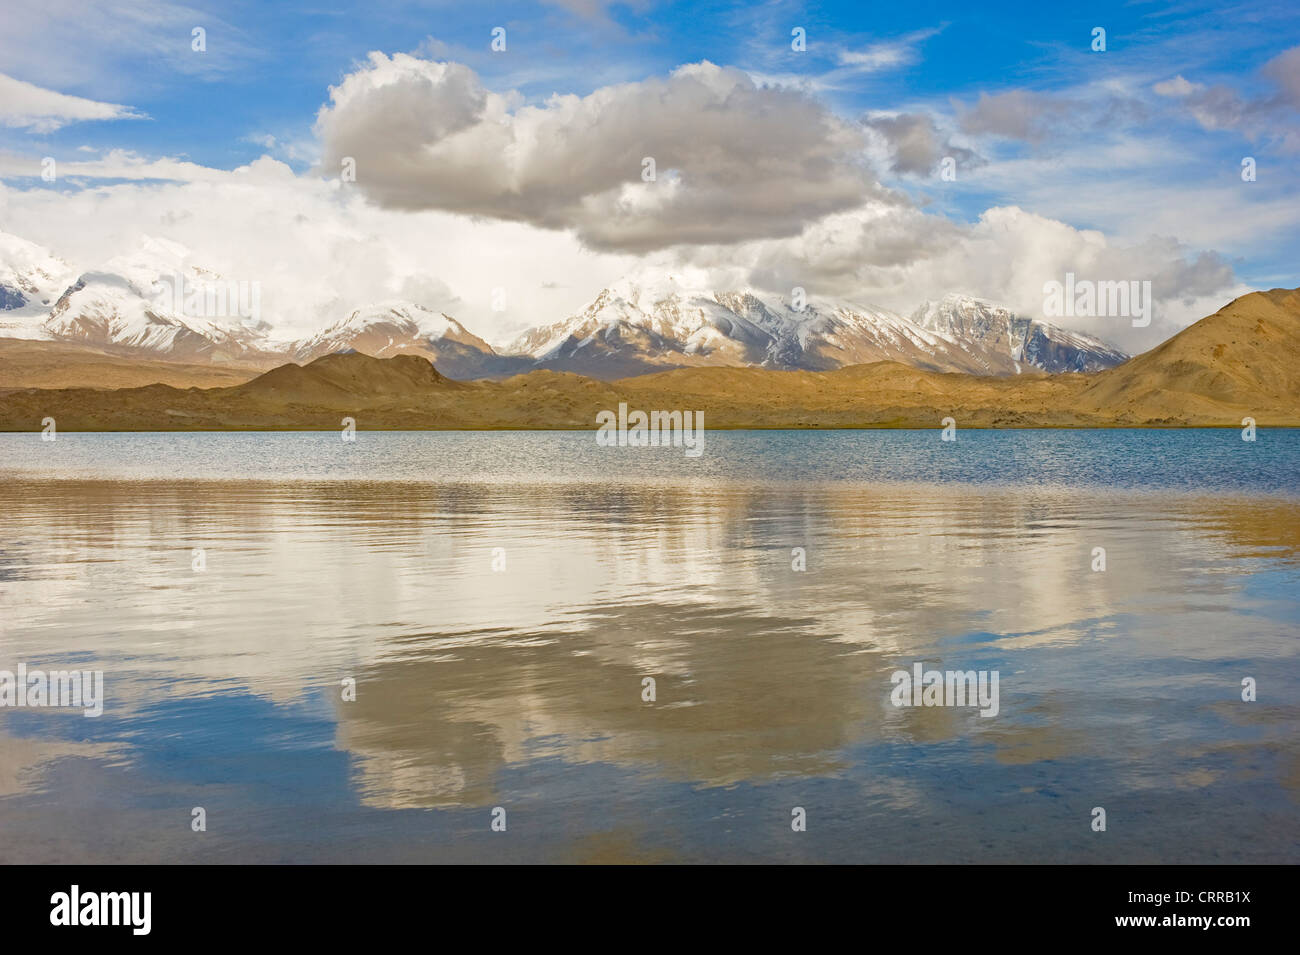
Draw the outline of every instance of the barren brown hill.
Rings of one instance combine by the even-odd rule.
[[[212,388],[176,388],[161,384],[108,391],[85,389],[24,389],[0,395],[0,430],[39,430],[42,418],[54,416],[61,430],[279,430],[339,428],[342,417],[355,417],[359,429],[594,429],[596,413],[624,402],[642,410],[703,410],[707,428],[937,427],[946,416],[966,427],[1237,426],[1245,415],[1263,426],[1300,426],[1300,293],[1276,290],[1244,296],[1153,350],[1117,368],[1091,376],[1068,374],[993,378],[922,371],[889,361],[819,372],[717,367],[682,369],[612,382],[544,370],[500,381],[454,381],[441,376],[425,358],[409,354],[383,360],[358,353],[332,354],[305,365],[286,364],[243,384]]]
[[[0,392],[17,388],[58,388],[85,387],[91,382],[96,389],[118,389],[161,383],[177,387],[216,387],[242,383],[267,370],[267,366],[203,364],[144,359],[105,352],[92,347],[67,343],[18,339],[0,339]]]
[[[1295,420],[1300,389],[1300,290],[1275,289],[1244,295],[1155,348],[1115,368],[1094,375],[1079,399],[1084,408],[1136,422],[1188,419],[1239,420],[1244,416],[1254,416],[1259,423]]]
[[[383,359],[356,352],[325,355],[306,366],[285,364],[261,375],[238,389],[242,396],[299,404],[319,404],[332,407],[338,401],[355,406],[358,396],[365,396],[368,404],[378,399],[409,397],[456,387],[455,383],[441,375],[427,359],[413,355],[401,355]]]
[[[896,362],[880,362],[824,372],[778,372],[759,369],[684,369],[616,382],[633,407],[703,409],[710,427],[833,428],[870,427],[932,427],[949,416],[970,427],[1023,427],[1082,426],[1105,423],[1094,416],[1080,415],[1071,409],[1071,400],[1088,382],[1081,375],[1028,375],[1015,379],[921,371]]]

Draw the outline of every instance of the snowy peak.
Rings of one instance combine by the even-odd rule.
[[[1129,358],[1125,353],[1092,336],[1060,328],[1049,323],[1017,315],[1008,309],[980,299],[950,293],[941,300],[927,302],[913,313],[910,320],[916,325],[959,343],[972,354],[981,353],[986,356],[991,374],[1019,373],[1024,366],[1050,372],[1094,372],[1117,365]]]
[[[41,326],[52,304],[75,277],[73,268],[41,246],[10,234],[0,233],[0,337],[43,339],[49,337]]]
[[[32,304],[49,306],[73,277],[72,267],[39,245],[6,233],[0,233],[0,310],[11,311]]]
[[[650,365],[710,364],[780,364],[779,353],[798,337],[796,330],[807,318],[779,299],[743,289],[723,292],[692,286],[673,275],[626,278],[601,291],[586,308],[568,319],[523,333],[508,349],[542,362],[562,362],[575,358],[601,355],[621,366],[625,360]]]
[[[145,237],[135,249],[111,259],[98,268],[81,274],[56,300],[42,326],[48,338],[77,342],[106,350],[186,361],[225,361],[256,360],[264,356],[264,341],[270,326],[260,319],[260,290],[255,284],[228,282],[216,273],[189,263],[190,252],[183,246],[164,240]]]
[[[298,356],[308,360],[331,351],[359,350],[374,354],[359,346],[370,341],[384,348],[419,340],[424,337],[424,326],[433,326],[436,314],[420,306],[407,303],[381,303],[354,310],[344,318],[311,337],[294,343],[293,349]],[[431,337],[440,337],[441,332],[429,328]]]
[[[503,377],[523,370],[521,361],[497,354],[487,342],[469,332],[462,324],[452,317],[412,302],[388,301],[373,304],[353,311],[348,316],[314,336],[287,344],[286,349],[295,362],[309,362],[331,353],[353,351],[381,358],[402,354],[422,355],[432,361],[441,373],[451,378]]]
[[[568,319],[523,333],[508,349],[548,367],[563,367],[605,377],[682,364],[751,364],[761,362],[761,352],[772,336],[756,324],[753,306],[733,310],[710,291],[691,288],[666,275],[653,282],[627,279],[601,291],[585,309]]]
[[[512,344],[511,350],[532,359],[539,366],[609,378],[685,366],[714,365],[745,365],[781,369],[829,370],[847,365],[892,360],[923,368],[991,373],[987,362],[969,352],[958,335],[921,326],[886,309],[815,297],[799,303],[752,289],[708,290],[665,275],[624,279],[600,292],[584,310],[563,321],[525,333]]]
[[[361,351],[376,357],[387,357],[401,352],[425,350],[444,340],[475,348],[489,354],[496,354],[489,344],[470,333],[456,319],[416,303],[400,301],[389,301],[374,304],[355,310],[343,319],[314,336],[293,343],[291,349],[297,358],[308,361],[327,353],[348,350]]]
[[[543,367],[611,378],[685,366],[712,365],[747,365],[781,369],[823,370],[889,359],[924,369],[1010,376],[1034,368],[1046,371],[1095,371],[1125,360],[1124,354],[1096,339],[1013,314],[1009,309],[968,296],[952,295],[923,306],[908,319],[885,309],[839,300],[812,297],[796,308],[791,300],[750,289],[711,291],[666,273],[628,277],[602,290],[585,309],[565,320],[523,333],[509,349]]]

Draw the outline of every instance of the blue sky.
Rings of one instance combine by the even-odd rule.
[[[855,254],[880,257],[875,272],[818,276],[836,294],[899,300],[936,295],[942,264],[885,275],[952,224],[952,243],[969,242],[990,209],[1009,209],[1082,233],[1099,232],[1169,286],[1196,275],[1205,287],[1182,297],[1184,311],[1248,286],[1296,285],[1300,245],[1300,53],[1300,18],[1289,3],[1094,3],[1059,10],[1042,3],[754,4],[561,1],[552,3],[94,4],[10,3],[0,47],[0,170],[6,197],[0,225],[75,258],[102,254],[88,238],[60,234],[50,202],[68,200],[67,230],[92,208],[126,217],[130,190],[140,190],[141,232],[166,233],[150,220],[202,215],[199,194],[182,192],[268,157],[286,166],[298,188],[336,176],[332,141],[375,128],[343,113],[375,107],[359,101],[332,110],[334,127],[317,125],[332,88],[369,69],[387,83],[396,68],[367,66],[371,51],[462,65],[510,110],[545,105],[555,93],[585,97],[618,84],[656,83],[701,60],[740,72],[758,87],[792,90],[866,140],[872,183],[906,200],[915,228],[866,217],[900,233],[894,244],[865,246]],[[671,216],[641,245],[544,208],[547,196],[526,197],[527,209],[497,199],[476,205],[445,197],[476,185],[416,178],[408,182],[358,181],[368,204],[415,217],[460,216],[498,248],[503,227],[525,231],[519,255],[559,256],[557,274],[592,256],[602,279],[648,253],[708,269],[744,260],[751,280],[786,281],[797,255],[770,247],[793,239],[791,217],[828,230],[826,212],[847,209],[839,194],[784,208],[770,223],[747,222],[706,244]],[[1035,274],[968,291],[1014,298],[1038,279]],[[431,82],[406,72],[410,126],[420,126],[420,92]],[[512,325],[560,317],[534,297]],[[53,183],[40,181],[39,161],[54,156],[68,172]],[[934,165],[944,154],[957,157],[956,181],[944,181]],[[376,295],[411,289],[409,278],[388,276]],[[473,298],[452,283],[436,292],[452,303]],[[119,241],[131,230],[115,219],[102,242]],[[491,30],[505,27],[507,50],[491,51]],[[191,28],[206,30],[206,51],[191,50]],[[1093,27],[1106,29],[1106,51],[1091,50]],[[143,207],[164,194],[173,205],[161,215]],[[791,30],[806,31],[806,51],[791,50]],[[1256,161],[1257,180],[1242,181],[1243,158]],[[353,210],[339,228],[387,229],[375,223],[359,226]],[[1028,234],[1005,254],[1037,244]],[[985,265],[959,282],[977,285]],[[592,290],[576,287],[566,308]],[[689,186],[694,171],[687,162],[679,172]],[[409,198],[428,187],[428,204]],[[700,117],[679,124],[686,136]],[[716,186],[728,170],[709,172]]]

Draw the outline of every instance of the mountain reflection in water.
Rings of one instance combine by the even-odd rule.
[[[0,861],[885,861],[1196,862],[1300,860],[1300,691],[1296,681],[1300,523],[1294,498],[1258,493],[1057,486],[658,479],[628,483],[574,470],[561,455],[545,482],[215,479],[45,477],[36,468],[9,470],[0,488],[6,530],[0,550],[0,664],[104,670],[107,705],[97,720],[72,711],[0,709]],[[932,668],[1000,671],[1000,713],[984,720],[973,709],[892,707],[889,674],[919,661]],[[1091,807],[1107,808],[1108,831],[1090,831]],[[1241,702],[1242,678],[1258,680],[1259,702]],[[194,806],[206,808],[208,832],[190,832]],[[792,807],[807,809],[808,831],[791,832]],[[506,833],[488,828],[494,806],[508,812]],[[1107,571],[1091,571],[1094,547],[1106,548]],[[805,548],[807,570],[792,570],[792,549]],[[356,679],[356,701],[343,701],[341,681]],[[642,701],[644,678],[655,679],[656,701]],[[194,548],[203,549],[206,570],[192,570]]]

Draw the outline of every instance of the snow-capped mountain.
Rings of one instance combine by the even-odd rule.
[[[114,354],[184,362],[239,363],[263,368],[294,361],[305,363],[328,353],[353,350],[384,357],[408,351],[429,357],[445,375],[464,378],[504,377],[525,369],[527,360],[500,355],[452,318],[411,302],[386,302],[358,309],[312,337],[294,340],[277,339],[272,325],[260,316],[260,289],[256,283],[234,282],[193,263],[190,250],[174,242],[146,236],[136,248],[82,273],[35,244],[0,232],[0,338],[23,338],[78,344]]]
[[[561,322],[522,334],[508,350],[531,357],[537,366],[611,378],[685,366],[710,365],[752,365],[778,369],[824,370],[887,359],[926,369],[998,375],[1016,374],[1032,367],[1047,371],[1101,369],[1127,357],[1101,341],[1020,316],[980,300],[956,296],[923,307],[910,320],[887,310],[828,299],[809,298],[800,310],[786,299],[750,291],[718,292],[685,286],[668,275],[629,278],[602,291],[583,311]]]
[[[408,352],[429,358],[443,375],[457,379],[498,378],[542,368],[612,379],[675,368],[707,365],[819,370],[889,360],[924,369],[1010,376],[1029,370],[1095,372],[1126,360],[1124,353],[1094,338],[1022,316],[983,300],[955,295],[922,306],[908,318],[881,308],[816,297],[800,302],[751,290],[718,291],[693,285],[664,272],[649,271],[626,278],[601,291],[585,309],[562,321],[529,330],[500,352],[450,316],[409,301],[387,301],[356,309],[313,336],[281,341],[261,315],[258,283],[233,282],[194,263],[189,249],[164,239],[144,238],[137,247],[88,271],[79,271],[34,243],[0,232],[0,338],[26,338],[78,344],[129,357],[267,367],[292,361],[304,363],[337,351],[357,351],[381,358]]]
[[[1094,337],[1016,314],[1005,308],[973,297],[951,294],[941,300],[924,303],[909,319],[915,325],[962,344],[967,351],[984,365],[979,373],[996,375],[1015,374],[1030,367],[1050,372],[1091,372],[1103,370],[1125,361],[1130,356]]]
[[[146,237],[136,249],[75,277],[55,300],[32,337],[82,344],[110,352],[183,361],[257,361],[266,357],[265,342],[271,327],[257,315],[258,290],[247,283],[227,283],[221,276],[188,263],[189,251],[178,244]]]
[[[0,232],[0,337],[41,339],[47,337],[40,327],[54,302],[76,276],[72,266],[53,255],[43,247],[14,235]]]
[[[349,316],[311,337],[294,342],[287,348],[294,361],[305,363],[326,354],[342,351],[356,351],[382,358],[404,353],[419,354],[429,358],[443,375],[454,378],[500,377],[519,372],[527,362],[514,357],[499,355],[488,343],[469,332],[456,319],[414,303],[395,301],[374,304],[354,311]]]
[[[943,344],[939,336],[915,327],[892,313],[832,301],[810,300],[797,310],[794,302],[745,290],[725,292],[690,287],[665,274],[627,278],[602,291],[583,311],[561,322],[529,331],[517,339],[507,351],[530,355],[539,366],[577,372],[598,377],[619,377],[674,367],[708,365],[748,365],[782,369],[801,368],[821,370],[889,358],[915,364],[929,361]]]

